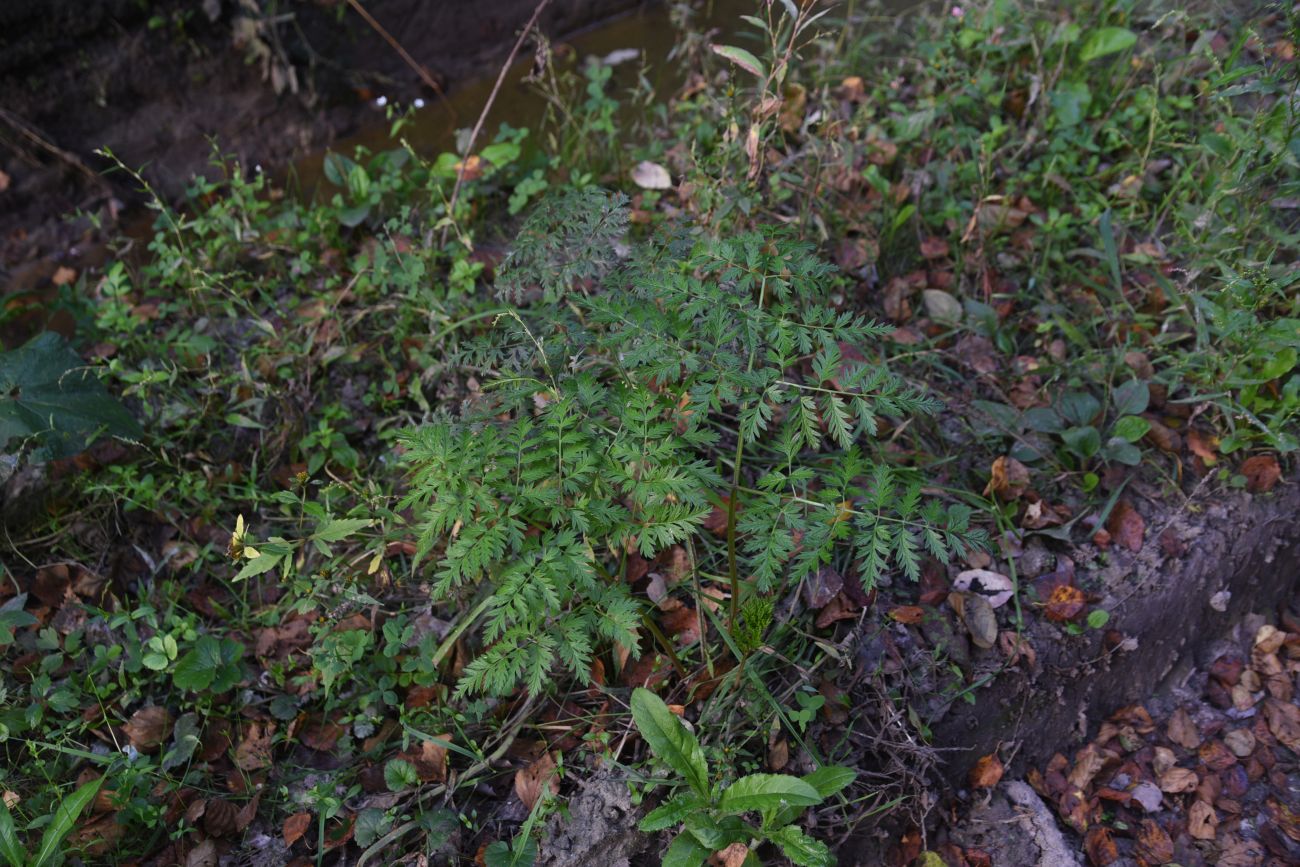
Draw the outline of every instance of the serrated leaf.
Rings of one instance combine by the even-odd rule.
[[[765,79],[767,75],[766,67],[757,57],[747,50],[734,46],[715,44],[711,44],[712,51],[761,79]]]
[[[778,809],[787,806],[810,806],[821,802],[822,796],[811,784],[793,776],[777,774],[753,774],[735,781],[722,792],[719,802],[719,808],[732,813]]]
[[[708,798],[709,792],[707,765],[699,742],[658,696],[644,688],[636,688],[631,699],[631,707],[636,726],[653,753],[681,775],[696,794],[703,798]]]
[[[700,867],[712,853],[695,839],[691,834],[683,832],[675,837],[665,852],[661,861],[661,867]]]
[[[105,389],[93,372],[59,335],[45,331],[18,349],[0,353],[0,449],[16,438],[35,437],[42,450],[52,458],[67,457],[82,450],[97,433],[138,439],[142,434],[138,423]]]
[[[827,845],[809,836],[798,827],[793,825],[788,825],[768,835],[771,840],[779,846],[783,854],[799,867],[834,867],[835,861]]]
[[[233,580],[240,581],[265,573],[275,568],[281,561],[281,555],[262,552],[257,556],[246,561],[244,566],[235,576]]]
[[[682,823],[689,814],[702,808],[704,802],[697,796],[692,794],[678,796],[671,799],[645,816],[638,825],[638,829],[643,832],[653,832],[667,829]]]
[[[815,771],[801,777],[802,781],[812,786],[823,799],[831,797],[852,783],[856,778],[857,772],[849,768],[840,766],[823,766]]]

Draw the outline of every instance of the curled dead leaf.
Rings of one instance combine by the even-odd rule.
[[[1059,584],[1053,589],[1044,609],[1045,617],[1055,622],[1068,622],[1074,620],[1082,613],[1086,606],[1086,599],[1084,594],[1079,588],[1066,584]]]
[[[975,789],[988,788],[993,788],[1000,782],[1004,773],[1004,766],[996,752],[981,757],[970,771],[969,778],[970,786]]]
[[[994,460],[990,473],[990,479],[983,492],[985,496],[992,494],[1006,501],[1019,499],[1029,487],[1030,475],[1028,467],[1013,457],[1001,456]]]

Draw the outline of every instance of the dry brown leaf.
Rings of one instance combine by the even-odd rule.
[[[831,567],[821,567],[804,584],[804,599],[809,608],[818,610],[829,604],[834,597],[843,589],[844,583],[843,577],[838,571]]]
[[[1193,838],[1201,840],[1214,840],[1217,834],[1218,818],[1213,808],[1203,801],[1197,800],[1188,811],[1188,832]]]
[[[556,775],[556,764],[549,751],[529,765],[517,771],[515,778],[515,792],[530,812],[541,796],[544,786],[548,787],[552,793],[558,793],[559,785]]]
[[[230,836],[238,832],[238,809],[235,805],[224,799],[208,799],[202,816],[204,833],[212,837],[223,837]]]
[[[1195,750],[1201,745],[1202,739],[1194,722],[1185,708],[1179,707],[1170,717],[1166,731],[1167,735],[1172,742],[1189,750]]]
[[[253,720],[248,726],[243,739],[235,750],[235,764],[242,770],[250,772],[271,766],[271,757],[272,737],[275,731],[275,726],[269,723],[264,724]]]
[[[908,605],[899,605],[889,610],[888,615],[892,619],[898,622],[910,625],[914,625],[919,623],[924,619],[925,611],[923,607]]]
[[[1300,753],[1300,708],[1293,704],[1282,702],[1270,697],[1264,701],[1264,715],[1269,731],[1276,739],[1294,752]]]
[[[744,863],[750,852],[748,845],[742,842],[736,842],[714,854],[708,860],[709,867],[741,867]]]
[[[1247,482],[1246,487],[1252,493],[1266,493],[1271,490],[1281,477],[1281,470],[1275,455],[1256,455],[1245,460],[1242,465],[1240,471],[1246,478]]]
[[[1172,767],[1160,776],[1158,781],[1161,791],[1171,794],[1186,792],[1195,790],[1199,784],[1199,778],[1194,771],[1179,767]]]
[[[1140,861],[1150,865],[1162,865],[1170,863],[1174,858],[1174,848],[1173,843],[1169,835],[1154,819],[1144,819],[1139,827],[1135,852]]]
[[[788,741],[784,738],[778,738],[771,743],[768,753],[768,765],[771,770],[777,772],[781,771],[789,762],[789,748]]]
[[[1074,767],[1068,777],[1068,781],[1075,789],[1082,790],[1087,789],[1096,775],[1101,769],[1105,761],[1105,756],[1101,750],[1093,744],[1088,744],[1076,754]]]
[[[1192,454],[1203,462],[1206,467],[1216,465],[1218,458],[1217,450],[1219,443],[1219,438],[1202,433],[1194,429],[1187,431],[1187,445]]]
[[[1059,584],[1053,589],[1044,609],[1045,617],[1055,622],[1067,622],[1076,619],[1086,607],[1086,599],[1084,594],[1079,588],[1066,584]]]
[[[1127,499],[1122,499],[1117,502],[1107,520],[1106,528],[1116,542],[1135,553],[1141,551],[1145,533],[1145,522],[1141,516]]]
[[[1014,500],[1020,498],[1028,488],[1030,483],[1029,469],[1021,462],[1010,456],[1000,456],[993,461],[990,473],[990,479],[983,492],[985,496],[993,494],[1004,500]]]
[[[398,754],[398,757],[412,763],[421,782],[430,783],[444,782],[447,777],[447,748],[443,745],[451,740],[450,734],[441,734],[432,739],[420,741],[419,745],[413,745],[408,749]]]
[[[1119,859],[1119,853],[1118,848],[1112,837],[1110,830],[1100,826],[1089,829],[1084,839],[1084,848],[1090,863],[1095,867],[1107,867]]]
[[[1030,670],[1036,668],[1036,652],[1028,639],[1010,630],[1004,630],[999,635],[999,648],[1007,659],[1009,666],[1013,666],[1023,659]]]
[[[969,784],[973,789],[990,788],[997,786],[1003,776],[1005,770],[1002,762],[996,752],[980,758],[971,770],[969,776]]]
[[[285,846],[292,846],[295,842],[303,837],[312,821],[312,815],[308,812],[300,812],[287,817],[283,823],[282,836]]]
[[[817,629],[825,628],[838,621],[857,618],[861,609],[845,592],[841,591],[819,612],[815,622]]]
[[[172,727],[172,718],[166,707],[156,706],[147,706],[137,710],[123,726],[123,730],[131,745],[141,753],[152,752],[170,736]]]
[[[105,813],[79,826],[69,837],[69,841],[73,847],[82,850],[83,854],[98,858],[106,855],[117,848],[118,844],[126,829],[126,825],[118,822],[116,813]]]
[[[59,266],[54,273],[51,279],[54,286],[64,286],[69,284],[76,280],[78,272],[72,268],[65,266]]]
[[[214,840],[204,839],[186,854],[185,867],[218,867],[220,856]]]

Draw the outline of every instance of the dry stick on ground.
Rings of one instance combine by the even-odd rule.
[[[83,174],[92,182],[102,187],[108,186],[103,178],[76,155],[57,146],[42,135],[38,129],[20,117],[0,107],[0,120],[41,149],[48,152],[69,166]]]
[[[550,0],[539,0],[530,19],[523,29],[502,67],[486,102],[471,133],[465,149],[466,159],[472,154],[474,145],[507,75],[530,32],[532,31],[545,7],[549,4]],[[448,207],[447,217],[454,222],[454,210],[466,171],[462,168],[457,175]],[[444,227],[439,245],[445,246],[448,228]]]
[[[349,5],[381,36],[434,92],[444,104],[455,122],[455,113],[442,88],[424,66],[416,61],[388,31],[372,16],[358,0],[348,0]]]

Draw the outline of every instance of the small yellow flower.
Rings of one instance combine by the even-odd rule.
[[[241,513],[237,518],[235,530],[231,535],[227,554],[232,560],[253,559],[260,556],[260,552],[253,548],[244,544],[244,539],[246,535],[245,521]]]

